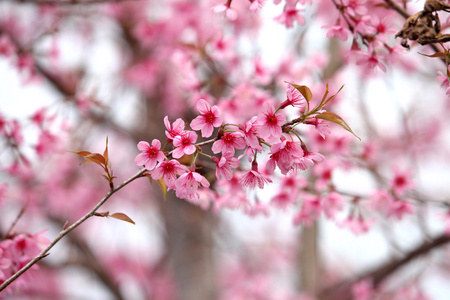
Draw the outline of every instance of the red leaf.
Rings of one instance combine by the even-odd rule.
[[[433,58],[436,57],[440,57],[445,56],[445,53],[439,52],[435,53],[431,55],[428,55],[418,52],[418,54],[429,57]]]
[[[135,224],[135,222],[125,214],[121,213],[113,213],[115,214],[111,214],[110,217],[120,220],[125,221],[130,223]]]

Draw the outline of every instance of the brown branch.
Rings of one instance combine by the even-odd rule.
[[[372,279],[373,285],[378,286],[391,275],[400,268],[423,255],[427,254],[431,251],[445,245],[450,242],[450,236],[443,234],[431,240],[423,242],[423,243],[410,251],[402,258],[390,261],[376,269],[364,273],[350,280],[346,280],[324,289],[321,293],[320,298],[322,300],[349,300],[352,296],[352,285],[364,279]]]
[[[124,187],[136,179],[141,177],[148,170],[142,169],[137,173],[133,176],[128,179],[115,188],[110,190],[91,210],[77,221],[70,226],[63,229],[53,241],[33,259],[29,262],[22,268],[0,285],[0,292],[22,275],[26,271],[45,257],[49,255],[49,251],[65,236],[95,214],[95,213],[111,196]]]

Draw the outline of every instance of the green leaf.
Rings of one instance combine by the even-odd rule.
[[[289,84],[299,91],[301,93],[308,103],[312,98],[312,93],[308,87],[304,85],[299,85],[285,81],[285,82]]]
[[[115,213],[108,216],[119,220],[125,221],[130,223],[135,224],[135,222],[125,214],[123,213]]]
[[[334,113],[330,112],[325,112],[315,116],[315,118],[327,120],[339,125],[351,133],[361,141],[361,138],[360,138],[356,135],[345,121],[338,115]]]

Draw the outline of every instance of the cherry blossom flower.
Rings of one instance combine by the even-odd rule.
[[[202,136],[206,138],[211,136],[215,127],[220,127],[223,121],[221,117],[219,117],[219,112],[217,106],[211,107],[207,101],[203,99],[199,99],[197,103],[197,109],[202,114],[191,121],[190,125],[193,130],[201,130]]]
[[[352,291],[353,299],[356,300],[370,300],[373,294],[373,284],[370,280],[366,279],[355,283],[352,286]]]
[[[297,204],[296,203],[296,195],[287,191],[282,191],[276,195],[271,199],[270,203],[282,210],[286,210],[288,206]]]
[[[265,112],[259,115],[258,116],[258,122],[261,127],[259,128],[258,132],[261,137],[268,140],[275,139],[279,138],[282,134],[282,130],[281,126],[286,122],[286,118],[283,114],[279,113],[275,113],[275,108],[271,105],[267,105],[265,108]]]
[[[176,196],[181,199],[195,200],[199,200],[199,195],[197,191],[200,186],[202,186],[206,188],[210,186],[210,184],[207,179],[200,174],[191,170],[179,176],[179,178],[175,181],[175,188]]]
[[[271,179],[264,176],[258,172],[257,162],[256,164],[255,160],[252,164],[252,169],[248,171],[247,171],[239,178],[239,182],[244,186],[249,187],[253,189],[257,186],[261,189],[263,189],[265,184],[272,182],[272,180]]]
[[[446,91],[446,95],[450,95],[450,82],[448,76],[444,74],[440,71],[437,71],[438,75],[436,78],[437,80],[441,81],[441,87],[445,89]]]
[[[257,134],[257,130],[258,131],[260,126],[257,122],[257,116],[253,116],[250,120],[246,122],[245,126],[240,126],[239,128],[241,133],[242,132],[243,133],[245,141],[246,141],[247,145],[251,147],[256,150],[260,151],[263,149],[259,142]]]
[[[278,16],[274,18],[275,21],[286,26],[286,28],[290,28],[293,27],[294,23],[296,22],[300,25],[301,25],[305,24],[305,20],[303,16],[299,13],[305,10],[296,8],[296,2],[293,3],[295,4],[290,4],[290,5],[287,3],[282,13]],[[292,0],[288,2],[292,3]]]
[[[147,141],[142,141],[138,143],[137,148],[143,153],[138,154],[135,159],[135,163],[139,166],[143,166],[149,170],[155,169],[156,164],[163,161],[165,157],[163,153],[160,149],[161,149],[161,144],[159,140],[153,139],[151,146]]]
[[[345,7],[346,12],[350,15],[354,17],[358,15],[362,16],[366,14],[367,14],[368,10],[367,9],[364,5],[366,1],[364,0],[342,0],[342,3]]]
[[[44,130],[40,133],[37,145],[35,146],[36,152],[40,158],[44,157],[45,155],[50,153],[55,150],[58,146],[58,137],[46,130]]]
[[[186,131],[181,135],[179,135],[174,138],[173,143],[174,147],[176,147],[173,152],[172,155],[173,158],[181,158],[184,154],[188,155],[192,154],[196,151],[196,147],[193,144],[197,141],[197,137],[198,137],[196,133],[192,131]]]
[[[0,249],[0,282],[1,282],[7,279],[7,275],[4,273],[7,272],[9,270],[12,263],[10,259],[4,257],[3,253],[4,251],[1,247]],[[4,270],[6,271],[1,271]]]
[[[328,29],[326,35],[327,38],[331,38],[334,37],[339,39],[343,41],[347,41],[349,33],[350,34],[351,33],[349,29],[344,25],[337,24],[335,25],[328,25],[322,26],[322,28],[327,29]]]
[[[163,177],[164,181],[168,188],[173,189],[177,176],[185,173],[189,171],[189,169],[176,160],[165,160],[167,161],[160,162],[154,170],[152,171],[151,176],[155,181]]]
[[[372,50],[370,46],[369,45],[367,52],[365,51],[355,51],[357,56],[359,57],[356,62],[357,65],[362,65],[367,67],[370,69],[374,69],[377,67],[383,71],[384,72],[386,72],[386,68],[382,62],[381,63],[382,58],[381,56],[376,54],[375,51]]]
[[[307,102],[303,95],[294,87],[290,84],[288,82],[286,91],[287,99],[280,105],[280,109],[282,109],[290,105],[294,107],[298,107],[302,112],[307,104]]]
[[[298,169],[302,170],[306,170],[309,167],[324,161],[325,159],[323,155],[319,153],[315,152],[309,152],[305,145],[302,145],[301,148],[302,148],[304,152],[304,156],[295,160],[292,167],[294,171],[294,174]]]
[[[405,190],[414,188],[415,185],[411,178],[412,174],[412,170],[411,169],[407,170],[400,170],[400,168],[396,167],[394,167],[394,175],[390,182],[390,186],[397,196],[403,194]]]
[[[11,41],[8,35],[1,35],[0,38],[0,55],[3,55],[7,57],[11,56],[12,54],[16,52],[16,48],[14,44]]]
[[[216,13],[219,13],[224,12],[226,17],[231,21],[233,21],[237,20],[238,16],[237,12],[229,6],[228,2],[227,4],[223,4],[217,5],[213,7],[213,11]],[[229,1],[230,3],[232,2],[230,1]]]
[[[272,79],[272,75],[273,71],[271,71],[267,66],[263,65],[261,57],[256,57],[253,62],[254,62],[254,76],[261,84],[265,85],[269,84]]]
[[[294,216],[293,221],[293,225],[297,225],[301,224],[305,226],[311,226],[314,220],[319,219],[322,209],[321,199],[319,195],[302,194],[303,205],[298,213]]]
[[[172,142],[175,137],[181,135],[182,135],[185,130],[185,122],[180,118],[179,118],[171,125],[169,121],[168,116],[167,115],[164,119],[164,123],[167,129],[165,133],[168,139],[168,142]]]
[[[232,132],[234,133],[225,132],[221,139],[214,142],[211,149],[212,149],[213,153],[218,154],[216,153],[223,152],[221,153],[230,152],[233,156],[235,152],[235,149],[241,149],[245,148],[246,144],[245,141],[239,132]]]
[[[260,9],[265,4],[263,3],[267,0],[250,0],[251,2],[251,4],[249,8],[252,11],[256,11]]]
[[[329,192],[326,196],[322,197],[322,204],[323,210],[327,218],[332,219],[334,219],[337,212],[342,211],[344,207],[345,202],[346,202],[342,195],[334,191]]]
[[[338,223],[341,227],[347,228],[355,234],[357,235],[359,234],[368,232],[373,222],[374,221],[370,221],[366,220],[360,216],[361,217],[357,217],[349,216],[349,217],[345,219]]]
[[[233,176],[232,168],[237,168],[240,164],[239,160],[234,157],[233,156],[230,152],[225,152],[220,159],[217,157],[212,157],[212,159],[216,164],[216,177],[217,179],[221,179],[223,178],[230,181]]]
[[[266,165],[266,169],[269,174],[273,174],[275,168],[275,164],[278,166],[283,175],[286,175],[291,169],[294,162],[302,158],[304,153],[300,146],[298,142],[287,141],[284,137],[281,137],[281,142],[273,144],[270,149],[271,151],[271,155]]]

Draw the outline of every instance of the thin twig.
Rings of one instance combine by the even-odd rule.
[[[0,292],[19,277],[30,268],[35,264],[48,255],[49,250],[53,248],[60,240],[70,232],[80,225],[95,214],[95,213],[112,195],[136,179],[141,177],[148,170],[142,169],[137,173],[133,176],[128,179],[115,188],[110,190],[90,211],[77,221],[70,226],[62,230],[54,240],[43,250],[33,259],[22,268],[5,281],[0,287]]]

